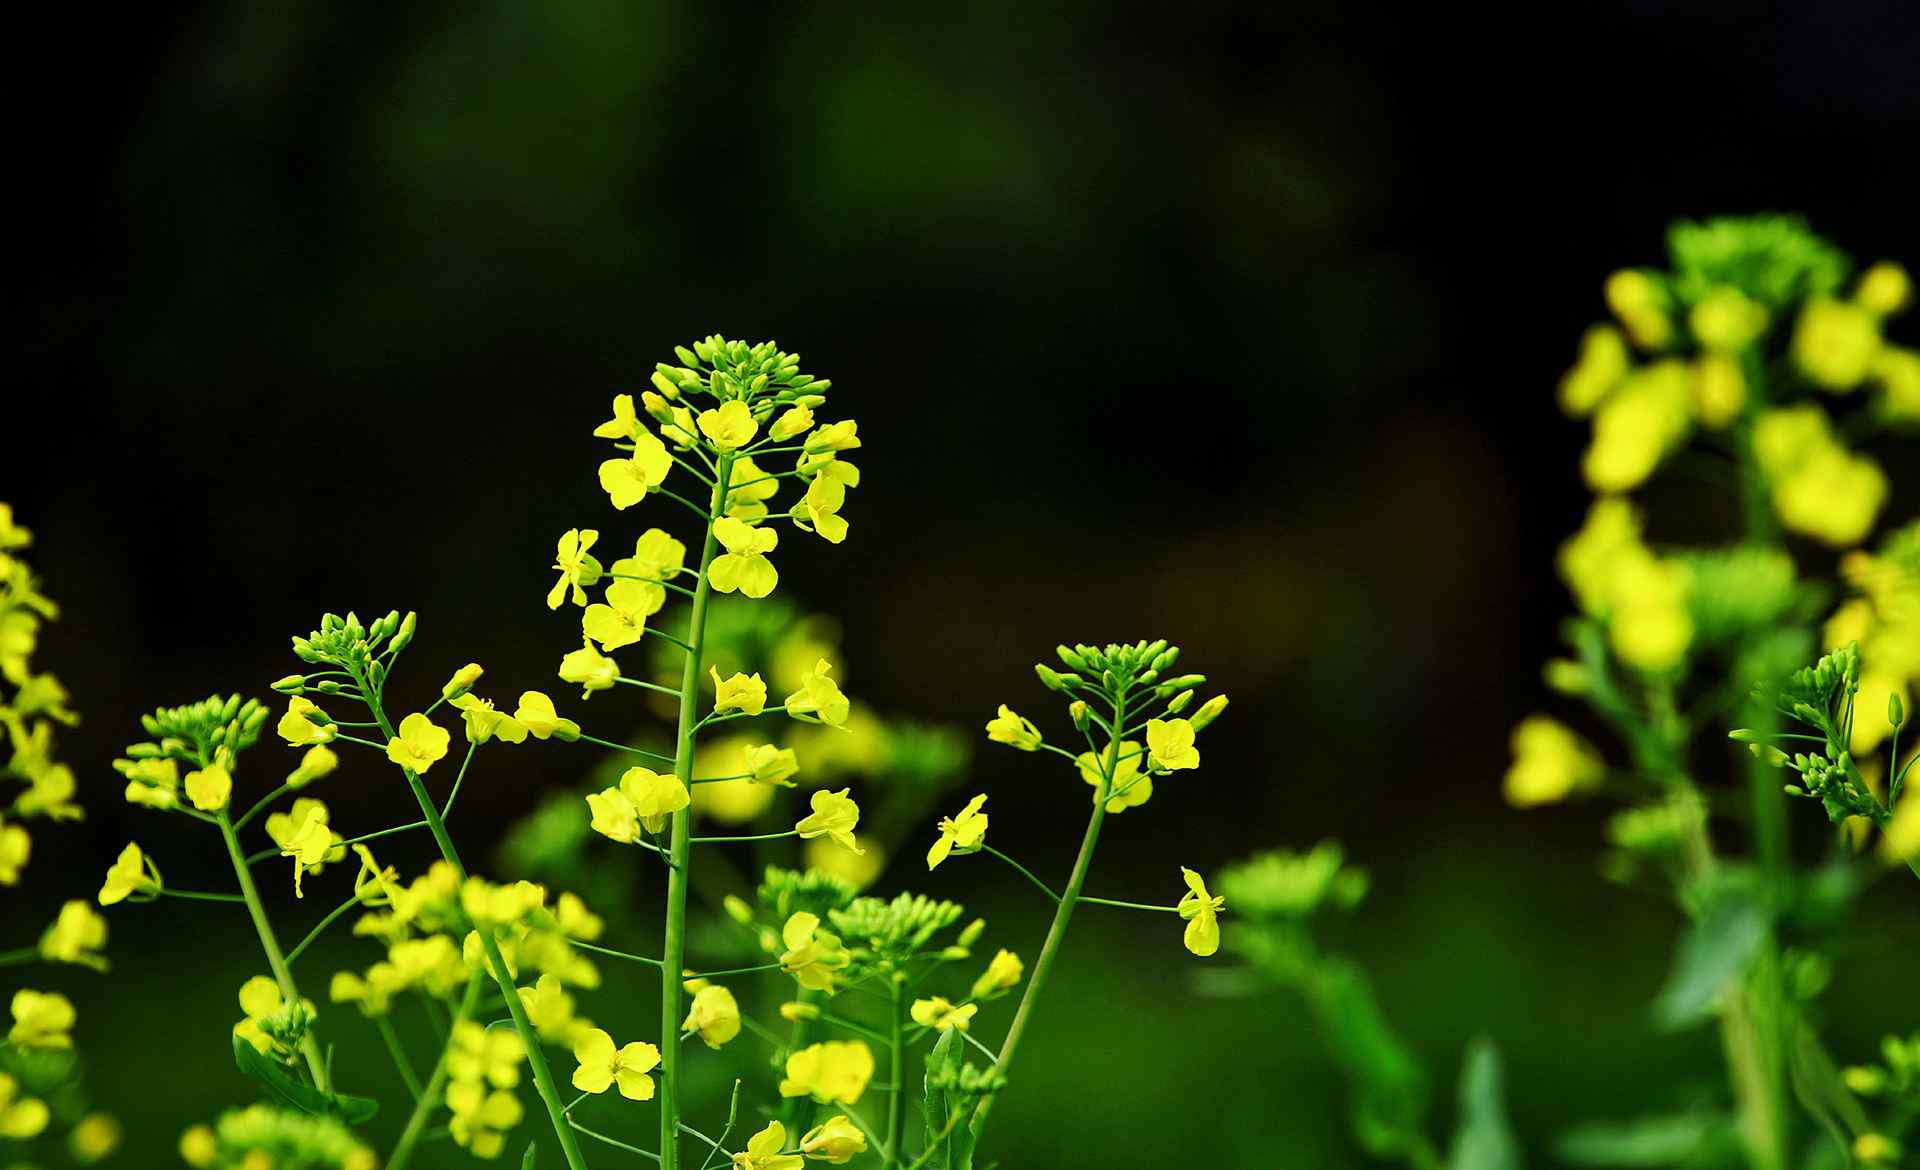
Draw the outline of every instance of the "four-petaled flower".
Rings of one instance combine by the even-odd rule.
[[[305,746],[329,743],[337,736],[337,729],[329,722],[316,723],[310,716],[318,713],[324,718],[324,714],[316,704],[300,695],[289,698],[288,710],[277,723],[277,731],[290,746]]]
[[[583,649],[572,651],[563,657],[558,673],[562,681],[581,684],[583,688],[583,697],[589,697],[593,692],[611,688],[620,676],[617,662],[594,649],[591,643],[583,642]]]
[[[641,500],[649,491],[662,483],[673,462],[673,456],[659,438],[648,432],[640,432],[634,437],[634,448],[629,457],[603,461],[598,468],[598,479],[616,510],[625,510]]]
[[[415,712],[405,717],[400,723],[397,735],[388,741],[386,752],[389,760],[417,774],[424,774],[436,762],[446,756],[451,734],[436,724],[423,713]]]
[[[1144,803],[1151,797],[1153,790],[1152,775],[1141,768],[1142,747],[1137,741],[1126,740],[1118,743],[1111,784],[1107,786],[1106,812],[1115,813]],[[1100,798],[1106,754],[1080,753],[1076,760],[1082,778],[1095,789],[1093,797],[1096,801]]]
[[[496,708],[492,702],[466,691],[452,699],[451,705],[461,711],[467,740],[474,745],[482,745],[496,738],[504,742],[517,744],[525,741],[529,730],[515,718]]]
[[[573,720],[559,716],[549,696],[537,691],[522,692],[513,718],[535,737],[542,740],[554,737],[567,741],[576,740],[580,732],[579,725]]]
[[[632,804],[636,814],[649,832],[658,833],[670,815],[688,807],[690,803],[690,795],[684,783],[675,775],[658,773],[648,768],[636,766],[627,769],[620,778],[619,790]]]
[[[97,899],[101,906],[113,905],[136,895],[156,896],[163,887],[159,872],[150,859],[145,857],[137,843],[130,843],[120,853],[116,861],[109,869]]]
[[[798,911],[791,915],[782,928],[781,938],[786,950],[778,957],[783,970],[795,976],[800,986],[807,989],[832,992],[838,972],[847,967],[852,959],[838,937],[821,928],[818,916],[808,911]]]
[[[800,1140],[799,1148],[806,1157],[834,1164],[845,1164],[854,1156],[867,1150],[868,1142],[863,1132],[845,1115],[833,1115],[825,1122],[807,1131]]]
[[[957,817],[941,819],[938,824],[939,837],[927,853],[927,863],[929,870],[936,868],[956,847],[963,853],[977,851],[983,842],[990,818],[981,811],[987,799],[986,793],[972,797]]]
[[[1217,952],[1220,940],[1217,916],[1225,907],[1225,898],[1210,894],[1201,876],[1191,869],[1180,867],[1188,890],[1177,904],[1178,914],[1188,922],[1182,939],[1187,950],[1198,956],[1205,957]]]
[[[757,432],[758,425],[745,402],[735,399],[723,403],[716,409],[703,410],[697,417],[697,426],[716,449],[725,452],[735,450],[749,442]]]
[[[758,671],[750,676],[738,671],[723,681],[719,675],[716,667],[710,665],[709,670],[716,692],[714,707],[716,713],[737,709],[749,715],[758,715],[763,711],[767,696],[767,686]]]
[[[786,1130],[780,1121],[772,1121],[748,1140],[745,1150],[732,1155],[733,1170],[802,1170],[804,1159],[799,1154],[785,1154],[781,1152],[786,1143]]]
[[[996,716],[984,727],[991,741],[1008,745],[1024,751],[1036,751],[1042,742],[1042,737],[1036,726],[1029,720],[1016,713],[1008,705],[1000,704]]]
[[[209,812],[225,808],[231,795],[233,783],[231,775],[225,766],[217,762],[205,768],[188,773],[184,780],[185,793],[196,809]]]
[[[77,1017],[70,1000],[60,994],[27,989],[16,991],[11,1003],[13,1022],[6,1039],[20,1048],[70,1049],[72,1045],[70,1033]]]
[[[764,598],[772,592],[778,582],[778,572],[766,555],[778,545],[778,533],[772,529],[756,527],[732,516],[723,516],[713,523],[713,534],[727,551],[713,559],[709,567],[708,576],[712,587],[722,593],[740,592],[751,598]]]
[[[795,831],[803,839],[826,836],[856,854],[862,854],[866,851],[858,845],[853,832],[859,821],[860,811],[857,804],[849,796],[850,788],[834,792],[823,790],[816,790],[810,797],[811,813],[795,824]]]
[[[605,601],[588,605],[582,616],[582,629],[585,637],[600,643],[603,651],[609,651],[641,641],[647,617],[659,610],[664,603],[664,590],[656,583],[615,579],[605,590]]]
[[[651,1100],[655,1094],[654,1080],[649,1074],[660,1062],[660,1053],[655,1045],[637,1041],[617,1048],[609,1033],[597,1028],[584,1032],[572,1047],[578,1066],[572,1076],[572,1086],[584,1092],[599,1094],[616,1084],[622,1096],[635,1101]]]
[[[779,1090],[783,1097],[811,1096],[821,1103],[836,1102],[848,1105],[856,1104],[872,1077],[875,1067],[873,1054],[865,1042],[856,1040],[815,1043],[788,1056]]]
[[[800,507],[794,515],[795,524],[805,529],[809,527],[831,543],[842,543],[849,531],[848,522],[838,513],[845,503],[846,487],[835,477],[823,474],[815,477],[801,501]]]
[[[964,1031],[969,1027],[971,1019],[977,1012],[978,1006],[974,1004],[955,1005],[943,997],[937,996],[915,1001],[910,1007],[910,1016],[918,1024],[941,1032],[954,1027]]]
[[[1197,768],[1201,758],[1194,744],[1195,729],[1189,720],[1182,718],[1168,720],[1150,719],[1145,730],[1150,763],[1158,770],[1169,771]]]
[[[683,1032],[699,1034],[709,1048],[718,1049],[736,1036],[741,1029],[740,1014],[736,999],[728,988],[718,984],[706,984],[693,993],[688,1014],[681,1026]]]
[[[844,725],[850,713],[850,701],[831,677],[832,665],[826,658],[820,658],[812,670],[801,675],[800,689],[784,698],[784,707],[789,716],[803,720],[809,718],[831,726]]]
[[[553,566],[561,575],[546,597],[547,608],[556,610],[567,597],[570,589],[573,605],[582,606],[588,604],[584,587],[596,583],[602,572],[601,564],[587,552],[599,538],[597,530],[570,529],[559,538],[556,547],[556,558]]]

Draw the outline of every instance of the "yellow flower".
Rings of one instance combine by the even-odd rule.
[[[1177,905],[1179,916],[1188,922],[1182,939],[1186,949],[1197,956],[1206,957],[1216,953],[1219,943],[1217,916],[1225,907],[1225,899],[1210,894],[1202,878],[1194,871],[1181,866],[1181,871],[1188,889]]]
[[[817,790],[810,796],[811,813],[796,823],[795,830],[802,839],[826,836],[856,854],[865,852],[857,843],[853,833],[860,816],[858,805],[849,797],[850,788],[835,792]]]
[[[750,457],[740,456],[733,461],[728,478],[729,486],[726,515],[745,521],[764,519],[769,513],[767,502],[780,491],[780,480],[763,471]]]
[[[852,957],[842,946],[838,937],[821,928],[818,916],[806,911],[799,911],[790,916],[782,928],[781,940],[786,949],[779,958],[783,971],[795,976],[801,988],[831,992],[838,973],[849,965]]]
[[[289,698],[288,710],[277,723],[277,731],[290,746],[305,746],[331,743],[338,731],[331,723],[317,724],[309,717],[309,713],[325,715],[316,704],[300,695]]]
[[[478,663],[468,663],[456,671],[442,689],[442,698],[450,701],[472,690],[484,673],[484,668]]]
[[[209,812],[225,808],[230,798],[232,789],[232,778],[227,768],[217,762],[206,768],[187,773],[184,783],[185,792],[196,809]]]
[[[806,1157],[834,1164],[845,1164],[854,1156],[867,1150],[868,1144],[864,1133],[845,1115],[834,1115],[825,1122],[807,1131],[800,1141],[799,1148]]]
[[[1614,559],[1607,587],[1608,636],[1615,653],[1632,666],[1654,673],[1678,667],[1693,639],[1694,627],[1688,604],[1691,577],[1683,564],[1663,561],[1642,547],[1624,551]]]
[[[15,885],[31,854],[31,836],[28,830],[18,825],[9,825],[0,817],[0,885]]]
[[[1584,457],[1583,470],[1588,484],[1598,492],[1614,492],[1632,489],[1645,481],[1666,455],[1683,441],[1691,427],[1692,393],[1690,370],[1682,361],[1670,359],[1635,369],[1594,414],[1592,442]]]
[[[697,426],[715,448],[723,452],[735,450],[751,441],[759,427],[746,403],[736,399],[722,403],[717,409],[704,410],[698,415]]]
[[[526,1057],[525,1045],[517,1033],[510,1029],[490,1029],[473,1020],[460,1020],[454,1026],[446,1058],[447,1076],[456,1081],[484,1081],[496,1088],[507,1089],[515,1087],[520,1081],[519,1065]]]
[[[129,803],[162,810],[177,807],[179,792],[179,773],[176,761],[169,759],[116,760],[113,767],[129,780],[124,795]]]
[[[676,775],[658,773],[648,768],[636,766],[627,769],[620,778],[619,789],[631,802],[637,814],[649,832],[658,833],[672,814],[688,807],[691,799],[686,787]]]
[[[1891,1166],[1899,1161],[1902,1151],[1901,1144],[1878,1132],[1864,1132],[1855,1137],[1852,1147],[1853,1157],[1861,1162],[1877,1165]]]
[[[496,709],[492,702],[468,692],[451,699],[451,705],[462,712],[466,738],[471,745],[482,745],[496,738],[504,742],[517,744],[525,741],[528,730],[514,718]]]
[[[724,777],[741,777],[750,771],[749,743],[740,737],[724,737],[715,741],[699,755],[700,782],[694,785],[694,806],[701,815],[726,824],[740,824],[754,819],[766,810],[774,799],[773,789],[750,778],[720,779]]]
[[[970,998],[977,1000],[993,997],[1018,985],[1024,974],[1023,964],[1016,954],[1006,949],[1000,949],[980,977],[976,979],[970,990]]]
[[[297,790],[316,780],[323,778],[336,770],[339,762],[337,754],[324,745],[314,745],[304,753],[298,766],[285,779],[286,786]]]
[[[647,617],[659,610],[664,603],[664,591],[658,584],[617,579],[606,587],[604,603],[595,603],[587,607],[582,616],[582,627],[585,637],[600,643],[603,651],[609,651],[641,641]]]
[[[788,1055],[779,1091],[783,1097],[811,1096],[821,1103],[856,1104],[873,1075],[875,1064],[871,1051],[863,1041],[828,1041],[814,1044]]]
[[[1733,287],[1723,286],[1711,290],[1694,305],[1689,314],[1689,325],[1697,340],[1709,350],[1728,353],[1746,348],[1765,332],[1769,319],[1768,311]]]
[[[612,459],[602,462],[598,469],[598,480],[616,510],[625,510],[644,498],[649,491],[662,483],[673,462],[673,457],[661,440],[650,433],[638,433],[634,440],[634,449],[629,458]]]
[[[1596,500],[1590,509],[1581,530],[1560,547],[1557,559],[1558,570],[1586,612],[1595,615],[1604,612],[1613,563],[1624,552],[1641,548],[1641,524],[1638,512],[1624,499],[1609,497]]]
[[[76,1161],[85,1166],[102,1161],[118,1149],[123,1135],[120,1124],[109,1114],[94,1112],[83,1117],[69,1134],[69,1149]]]
[[[1673,337],[1673,325],[1668,313],[1670,297],[1658,280],[1646,273],[1633,270],[1622,270],[1611,275],[1605,284],[1604,293],[1607,303],[1635,343],[1642,349],[1655,350],[1665,348]]]
[[[780,1121],[772,1121],[748,1140],[745,1150],[732,1155],[733,1170],[800,1170],[805,1165],[802,1156],[780,1153],[786,1142],[786,1130]]]
[[[17,685],[24,682],[27,676],[29,659],[35,649],[40,621],[34,615],[17,610],[0,613],[0,674]]]
[[[590,942],[598,938],[604,929],[604,921],[589,910],[582,898],[572,892],[563,892],[558,898],[553,912],[560,931],[568,937]]]
[[[22,1142],[35,1137],[46,1129],[51,1117],[49,1107],[39,1098],[19,1096],[19,1082],[11,1075],[0,1072],[0,1138]]]
[[[84,901],[72,900],[63,905],[54,923],[43,933],[39,945],[39,953],[45,960],[83,965],[105,972],[108,965],[100,953],[108,938],[108,922]]]
[[[570,591],[573,604],[583,607],[588,601],[583,587],[596,583],[602,572],[601,564],[587,552],[599,538],[597,530],[570,529],[558,539],[553,567],[560,571],[560,576],[545,598],[549,610],[557,609]]]
[[[11,1009],[13,1020],[7,1039],[19,1048],[69,1049],[73,1046],[70,1033],[76,1021],[76,1013],[70,1001],[60,994],[21,988],[12,998]]]
[[[810,716],[816,721],[833,726],[844,725],[851,711],[850,702],[830,675],[833,668],[828,659],[820,658],[812,670],[802,676],[799,689],[785,698],[784,707],[789,716],[803,719]]]
[[[1803,307],[1790,345],[1796,365],[1816,384],[1832,392],[1847,392],[1858,386],[1869,374],[1882,343],[1879,322],[1873,312],[1861,306],[1824,297],[1810,298]]]
[[[1861,277],[1854,294],[1855,301],[1870,312],[1883,317],[1899,312],[1910,302],[1912,288],[1911,281],[1905,269],[1896,263],[1881,261],[1872,265]]]
[[[626,441],[632,440],[644,432],[635,410],[632,394],[622,393],[614,396],[612,403],[612,418],[596,426],[592,434],[597,437]]]
[[[537,739],[546,740],[551,736],[566,741],[577,740],[580,733],[579,725],[571,719],[559,717],[551,699],[542,692],[526,690],[521,695],[513,718]]]
[[[683,566],[686,550],[684,544],[659,528],[650,528],[637,539],[633,556],[613,562],[608,572],[621,579],[636,579],[634,583],[643,585],[664,581],[675,575]],[[664,591],[656,583],[651,588],[661,596],[664,604]],[[656,604],[650,612],[656,611],[661,607]]]
[[[977,851],[983,843],[989,819],[981,810],[988,797],[984,793],[971,798],[957,817],[940,819],[937,828],[939,836],[926,855],[928,870],[936,868],[957,847],[963,854]]]
[[[563,1041],[569,1044],[576,1038],[574,1001],[557,976],[547,973],[540,976],[533,987],[518,987],[517,992],[529,1020],[542,1038],[551,1041]]]
[[[301,797],[296,799],[286,811],[269,814],[265,819],[263,827],[270,839],[284,850],[293,842],[300,831],[307,826],[311,813],[317,809],[320,814],[320,823],[326,826],[325,838],[330,845],[320,853],[319,860],[305,867],[306,873],[320,873],[325,863],[336,862],[345,857],[345,847],[339,843],[338,835],[331,830],[329,813],[323,802],[310,797]],[[315,829],[313,843],[317,849],[320,835]]]
[[[1505,777],[1505,797],[1510,804],[1522,808],[1557,802],[1578,791],[1597,786],[1604,774],[1604,762],[1582,738],[1559,722],[1540,714],[1525,718],[1513,731],[1511,744],[1514,760]]]
[[[144,901],[157,896],[162,887],[159,872],[150,859],[145,858],[137,843],[131,843],[121,851],[116,861],[109,869],[97,899],[101,906],[113,905],[139,894]]]
[[[468,1148],[475,1156],[486,1159],[496,1158],[505,1147],[505,1132],[518,1125],[523,1116],[523,1109],[515,1095],[506,1089],[489,1090],[482,1081],[455,1081],[446,1089],[445,1102],[451,1114],[449,1130],[456,1143]]]
[[[657,1046],[642,1042],[633,1042],[617,1049],[609,1034],[597,1028],[585,1032],[572,1048],[578,1066],[572,1076],[572,1086],[584,1092],[598,1094],[617,1083],[620,1094],[630,1100],[642,1101],[653,1099],[656,1085],[649,1073],[661,1062]]]
[[[15,523],[12,504],[0,502],[0,550],[15,550],[28,547],[32,541],[32,531]]]
[[[964,1031],[968,1029],[972,1018],[979,1008],[973,1004],[955,1005],[943,997],[936,996],[926,999],[917,1000],[910,1006],[910,1017],[919,1025],[941,1031],[954,1028]]]
[[[709,1048],[718,1049],[736,1036],[741,1028],[740,1013],[734,996],[726,987],[716,984],[709,984],[700,988],[693,996],[688,1014],[681,1026],[683,1033],[698,1032]]]
[[[770,744],[761,744],[747,748],[745,766],[756,783],[792,786],[786,783],[798,772],[797,756],[794,750],[780,748]]]
[[[590,810],[590,826],[591,830],[619,843],[634,843],[641,837],[637,811],[631,799],[618,788],[609,788],[599,792],[587,794],[585,798]]]
[[[862,445],[857,433],[857,422],[850,419],[823,426],[813,434],[806,445],[809,452],[832,451],[836,452],[858,448]]]
[[[1144,803],[1151,797],[1153,790],[1152,775],[1142,770],[1141,759],[1144,753],[1138,741],[1126,740],[1119,743],[1106,805],[1107,813],[1117,813]],[[1102,782],[1102,771],[1106,756],[1104,752],[1098,755],[1090,751],[1079,754],[1076,761],[1082,779],[1094,788],[1093,799],[1099,799]]]
[[[1835,548],[1856,544],[1870,532],[1889,491],[1887,477],[1872,459],[1832,446],[1817,451],[1792,476],[1774,487],[1773,500],[1785,527],[1807,534]]]
[[[778,572],[765,554],[778,546],[778,533],[772,529],[758,528],[729,515],[714,521],[713,534],[727,551],[714,559],[709,568],[709,579],[714,589],[724,593],[739,591],[751,598],[764,598],[772,592],[778,582]]]
[[[1747,396],[1745,382],[1738,359],[1725,354],[1705,354],[1695,362],[1691,386],[1695,410],[1702,424],[1711,429],[1723,429],[1738,417],[1745,404]]]
[[[418,774],[425,774],[432,765],[446,755],[451,735],[424,714],[416,712],[408,715],[400,723],[397,735],[387,743],[386,753],[389,760]]]
[[[330,829],[328,809],[319,801],[307,800],[305,809],[299,820],[293,824],[285,840],[279,840],[281,855],[292,859],[294,863],[294,883],[297,898],[303,896],[302,878],[305,873],[316,870],[335,853],[340,838]]]
[[[28,770],[29,789],[16,797],[14,810],[24,816],[43,815],[55,820],[79,820],[83,815],[83,809],[72,799],[78,787],[72,770],[64,764],[39,763]],[[17,753],[14,763],[17,768],[20,763]]]
[[[845,502],[846,488],[838,479],[825,475],[817,475],[809,486],[794,517],[796,524],[804,529],[809,527],[831,543],[842,543],[849,532],[848,522],[838,514]]]
[[[1031,721],[1017,714],[1007,704],[999,704],[997,716],[984,726],[990,741],[1004,744],[1029,752],[1037,750],[1043,741],[1041,734]]]
[[[1891,418],[1909,422],[1920,418],[1920,353],[1890,346],[1885,348],[1876,362],[1874,374],[1884,391],[1880,400],[1881,412]]]
[[[569,653],[563,657],[558,674],[560,680],[583,685],[583,698],[598,690],[605,690],[614,686],[619,676],[619,668],[617,662],[595,650],[590,643],[583,643],[583,648]]]
[[[779,442],[798,436],[812,429],[814,421],[812,412],[808,407],[796,405],[789,408],[775,419],[768,432],[769,439]]]
[[[1618,330],[1608,325],[1596,325],[1589,328],[1583,336],[1576,364],[1563,377],[1559,386],[1559,398],[1562,409],[1568,414],[1577,417],[1587,415],[1614,389],[1629,370],[1631,363],[1625,340]]]
[[[218,1154],[218,1142],[211,1128],[203,1124],[196,1124],[182,1132],[178,1145],[178,1151],[182,1159],[190,1166],[203,1169],[212,1166]]]
[[[767,696],[767,687],[760,674],[756,672],[750,676],[737,672],[723,681],[714,666],[710,665],[709,669],[716,693],[714,708],[715,713],[738,709],[750,715],[758,715],[763,711]]]
[[[1194,745],[1195,732],[1191,723],[1182,717],[1169,720],[1149,719],[1146,729],[1149,762],[1156,768],[1168,771],[1198,768],[1200,757]]]

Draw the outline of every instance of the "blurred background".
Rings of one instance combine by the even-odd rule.
[[[0,494],[39,535],[31,559],[65,609],[37,659],[67,682],[86,723],[63,740],[90,810],[5,898],[5,938],[28,937],[136,834],[177,885],[212,887],[218,858],[179,824],[121,805],[110,764],[145,709],[231,688],[262,695],[323,610],[420,610],[411,679],[424,696],[469,658],[487,664],[491,692],[547,686],[576,626],[542,607],[554,537],[576,524],[628,539],[665,508],[613,516],[595,482],[593,426],[676,345],[713,331],[797,349],[865,439],[847,544],[783,540],[781,593],[840,622],[848,690],[888,712],[961,725],[979,745],[968,784],[992,794],[995,842],[1048,875],[1064,875],[1086,808],[1083,788],[1044,758],[988,748],[977,731],[1000,701],[1066,731],[1030,668],[1056,642],[1169,637],[1235,701],[1205,742],[1206,765],[1111,827],[1093,883],[1107,897],[1171,899],[1176,869],[1339,836],[1375,885],[1338,943],[1369,963],[1390,1017],[1435,1071],[1442,1118],[1464,1043],[1491,1033],[1510,1059],[1515,1123],[1534,1150],[1573,1120],[1665,1107],[1720,1077],[1711,1035],[1659,1036],[1646,1015],[1680,922],[1670,909],[1597,876],[1598,806],[1515,813],[1498,796],[1512,723],[1550,700],[1537,676],[1567,602],[1549,561],[1588,501],[1576,470],[1585,428],[1558,415],[1551,393],[1616,266],[1657,262],[1669,218],[1755,210],[1796,210],[1854,255],[1920,262],[1918,21],[1903,5],[1581,6],[1535,27],[1368,3],[1254,8],[983,4],[933,17],[907,6],[562,3],[206,4],[40,14],[5,78],[15,165],[13,333]],[[1361,1165],[1310,1020],[1294,999],[1188,1000],[1177,931],[1086,913],[1028,1048],[1027,1085],[998,1114],[1009,1165]],[[168,1149],[181,1127],[249,1096],[223,1039],[256,948],[230,908],[174,903],[112,912],[114,979],[69,975],[100,1099],[124,1116],[131,1151]],[[477,850],[551,790],[580,784],[592,755],[546,749],[496,757],[469,779],[457,832]],[[1037,952],[1044,908],[982,858],[926,875],[911,854],[881,882],[966,900],[1004,945]],[[1888,1019],[1848,990],[1883,985],[1914,928],[1881,890],[1888,951],[1851,957],[1829,1002],[1836,1051],[1865,1050]],[[400,821],[409,803],[386,769],[352,758],[326,794],[342,824]],[[371,1030],[341,1056],[370,1090],[394,1087]],[[275,875],[291,937],[324,908],[290,901]],[[363,961],[343,934],[319,969]],[[425,862],[423,839],[388,851],[406,869]],[[601,995],[595,1019],[648,1018]],[[1703,524],[1730,505],[1700,488]]]

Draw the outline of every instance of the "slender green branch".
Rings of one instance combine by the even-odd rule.
[[[246,905],[270,969],[285,1003],[299,1004],[302,997],[278,942],[252,877],[231,822],[222,810],[216,817],[243,900]],[[331,1091],[325,1060],[312,1029],[308,1029],[301,1040],[301,1050],[314,1085],[324,1093]]]
[[[243,829],[257,816],[283,795],[295,790],[294,786],[283,783],[262,797],[234,822],[234,827],[237,832]]]
[[[592,952],[648,965],[658,968],[662,967],[661,960],[637,954],[616,950],[568,937],[567,942],[574,947]]]
[[[297,944],[287,953],[286,960],[289,965],[293,964],[308,947],[331,925],[349,911],[360,904],[358,894],[350,897],[329,913]]]
[[[165,896],[189,900],[229,903],[240,903],[248,900],[242,895],[226,893],[197,891],[163,887],[158,892]]]
[[[578,737],[581,742],[591,743],[595,745],[644,757],[662,763],[673,764],[673,757],[619,743],[582,734]]]
[[[615,681],[621,684],[642,688],[677,699],[682,698],[679,690],[649,681],[618,676]]]
[[[728,976],[762,972],[781,969],[782,964],[778,962],[722,970],[697,972],[684,978],[695,978],[710,979]]]
[[[799,836],[798,830],[787,830],[787,831],[764,834],[748,835],[706,836],[692,838],[692,844],[738,843],[776,840]]]
[[[412,1099],[418,1103],[424,1095],[424,1091],[389,1018],[385,1013],[373,1017],[376,1029],[380,1034],[392,1060]]]
[[[1026,877],[1055,903],[1060,902],[1060,896],[1046,883],[1021,864],[1000,850],[982,843],[982,850],[1004,861]]]
[[[1082,904],[1088,904],[1139,910],[1178,913],[1178,906],[1147,904],[1088,896],[1082,895],[1079,900]]]
[[[41,956],[37,945],[15,949],[0,953],[0,967],[21,965],[37,961]]]
[[[569,1117],[566,1123],[575,1131],[615,1148],[639,1155],[664,1164],[664,1160],[658,1154],[616,1139],[581,1125]]]
[[[414,1108],[393,1150],[386,1161],[385,1170],[403,1170],[416,1144],[421,1140],[428,1117],[441,1100],[448,1075],[448,1057],[451,1050],[450,1030],[443,1037],[442,1049],[427,1084],[416,1098]],[[470,977],[461,1003],[455,1016],[456,1023],[470,1019],[478,1002],[484,977],[482,972],[476,971]]]
[[[889,1053],[889,1075],[895,1085],[888,1098],[885,1147],[889,1161],[899,1148],[904,1131],[906,1095],[899,1087],[905,1083],[905,1058],[904,1025],[906,1006],[902,1001],[901,987],[897,978],[890,981],[891,993],[888,1012],[886,1041]]]

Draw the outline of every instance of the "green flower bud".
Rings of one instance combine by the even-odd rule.
[[[402,620],[390,646],[390,651],[396,654],[406,648],[413,638],[417,624],[417,616],[415,612],[409,611]]]
[[[468,663],[455,672],[442,689],[442,697],[447,700],[451,700],[470,691],[484,673],[483,669],[478,663]]]
[[[1221,694],[1211,698],[1196,710],[1190,721],[1196,731],[1202,730],[1212,722],[1227,708],[1229,701],[1227,695]]]
[[[297,695],[303,693],[306,680],[304,675],[290,674],[279,679],[271,684],[271,689],[281,694]]]
[[[1076,699],[1069,707],[1070,717],[1076,729],[1085,732],[1090,725],[1090,711],[1087,703]]]
[[[1887,719],[1894,728],[1900,728],[1904,722],[1904,711],[1902,702],[1898,692],[1889,693],[1887,708]]]
[[[971,947],[978,939],[984,931],[987,922],[982,918],[976,918],[965,927],[959,934],[956,941],[961,947]]]
[[[1063,663],[1073,670],[1083,672],[1089,669],[1088,662],[1076,651],[1071,649],[1064,645],[1058,645],[1055,649],[1057,655]]]
[[[1036,664],[1035,669],[1037,675],[1042,684],[1052,690],[1065,693],[1069,688],[1068,676],[1063,675],[1042,664]]]
[[[743,926],[751,925],[754,920],[754,912],[751,906],[744,900],[735,895],[727,895],[723,900],[723,908],[725,912],[733,921]]]
[[[1189,706],[1196,692],[1187,689],[1174,696],[1165,709],[1168,714],[1178,714]]]

